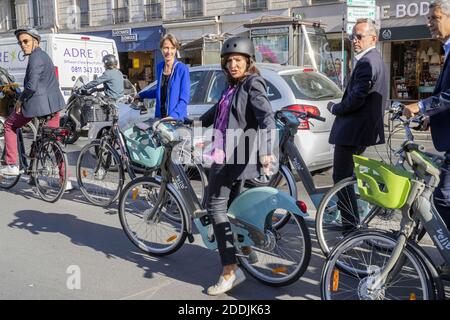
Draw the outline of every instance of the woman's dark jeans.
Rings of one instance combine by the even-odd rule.
[[[223,165],[212,164],[209,175],[209,181],[207,203],[206,207],[210,218],[212,222],[221,262],[223,266],[237,263],[233,235],[227,213],[228,206],[239,193],[241,182],[235,179],[224,171]]]

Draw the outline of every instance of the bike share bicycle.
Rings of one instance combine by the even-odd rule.
[[[112,119],[112,125],[102,136],[82,148],[78,157],[76,170],[78,183],[83,194],[90,203],[101,206],[108,206],[118,198],[125,182],[125,171],[132,180],[136,179],[138,173],[149,175],[156,174],[158,169],[150,155],[146,152],[145,141],[148,145],[149,140],[143,141],[138,126],[131,126],[122,132],[120,127],[119,114],[116,104],[112,101],[105,99],[100,95],[96,95],[97,107],[105,110],[107,120]],[[190,179],[198,178],[197,189],[198,197],[203,201],[207,184],[207,177],[200,163],[196,162],[191,166],[184,168]],[[94,88],[85,94],[90,95],[98,90]],[[139,109],[139,106],[130,105],[130,107]],[[103,122],[105,117],[100,117]],[[94,116],[89,119],[95,120]],[[79,95],[81,93],[73,93]]]
[[[405,170],[363,157],[354,156],[356,174],[361,195],[367,200],[382,208],[400,210],[402,217],[399,234],[373,230],[356,231],[348,236],[333,249],[322,270],[321,285],[322,298],[327,300],[342,299],[360,299],[369,300],[396,299],[423,300],[444,298],[444,290],[438,269],[430,258],[417,244],[413,236],[419,222],[429,235],[446,264],[450,266],[450,233],[435,207],[432,198],[433,191],[439,185],[440,167],[424,152],[423,147],[407,139],[401,146],[401,156],[412,170]],[[400,117],[401,111],[395,116]]]
[[[177,157],[172,158],[172,151],[182,139],[180,132],[182,124],[171,119],[157,120],[145,133],[153,141],[152,156],[161,170],[161,176],[137,178],[126,185],[121,194],[119,202],[119,216],[123,230],[134,245],[150,255],[163,256],[176,252],[183,244],[187,238],[191,244],[194,240],[194,225],[200,234],[204,244],[211,250],[217,249],[217,245],[210,231],[211,224],[206,211],[196,196],[191,184],[186,175],[181,164],[177,163]],[[311,241],[304,218],[308,215],[301,210],[304,205],[277,189],[269,187],[259,187],[247,190],[239,195],[229,207],[228,214],[234,235],[238,261],[253,277],[268,285],[275,286],[287,285],[296,281],[305,271],[308,265],[311,253]],[[278,211],[290,217],[292,222],[280,229],[272,226],[272,218]],[[257,258],[257,263],[250,263],[249,256],[242,253],[242,247],[251,247]]]

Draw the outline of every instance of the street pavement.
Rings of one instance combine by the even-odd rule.
[[[308,221],[313,246],[310,264],[306,272],[300,280],[290,286],[279,288],[268,287],[248,276],[247,281],[227,294],[216,297],[206,295],[206,288],[217,281],[221,269],[218,254],[205,248],[197,233],[194,244],[186,243],[180,250],[170,256],[158,258],[145,255],[130,242],[122,230],[118,217],[116,203],[107,208],[96,207],[88,203],[78,189],[65,193],[62,199],[55,203],[47,203],[39,199],[33,188],[24,179],[10,191],[0,191],[0,299],[121,299],[218,300],[278,299],[283,300],[320,300],[319,280],[324,259],[315,237],[313,219]],[[74,175],[77,152],[87,141],[84,137],[75,144],[67,147],[72,176]],[[315,182],[320,185],[331,184],[331,170],[315,176]],[[434,257],[436,252],[428,238],[425,249]],[[299,198],[306,198],[300,191]]]

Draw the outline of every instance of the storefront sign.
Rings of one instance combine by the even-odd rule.
[[[380,31],[380,41],[391,41],[408,40],[427,39],[431,38],[431,34],[428,27],[424,25],[419,25],[417,26],[396,27],[392,28],[382,28]]]
[[[375,0],[347,0],[347,5],[350,6],[354,6],[371,7],[375,7]]]
[[[364,18],[370,18],[374,20],[376,12],[376,8],[364,7],[348,7],[347,10],[347,21],[350,22],[355,22],[359,19]]]
[[[130,34],[132,35],[127,35],[121,36],[121,42],[133,42],[138,41],[138,35],[136,34]]]
[[[388,4],[380,6],[380,18],[383,20],[396,18],[394,19],[407,18],[412,18],[420,16],[426,16],[429,12],[430,2],[423,1],[421,2],[404,3],[394,4]]]
[[[127,28],[125,29],[112,29],[112,35],[113,37],[124,36],[131,35],[131,28]]]

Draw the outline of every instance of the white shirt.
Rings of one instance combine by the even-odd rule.
[[[358,61],[370,51],[371,51],[371,50],[376,48],[376,46],[372,46],[356,55],[355,56],[355,60]]]

